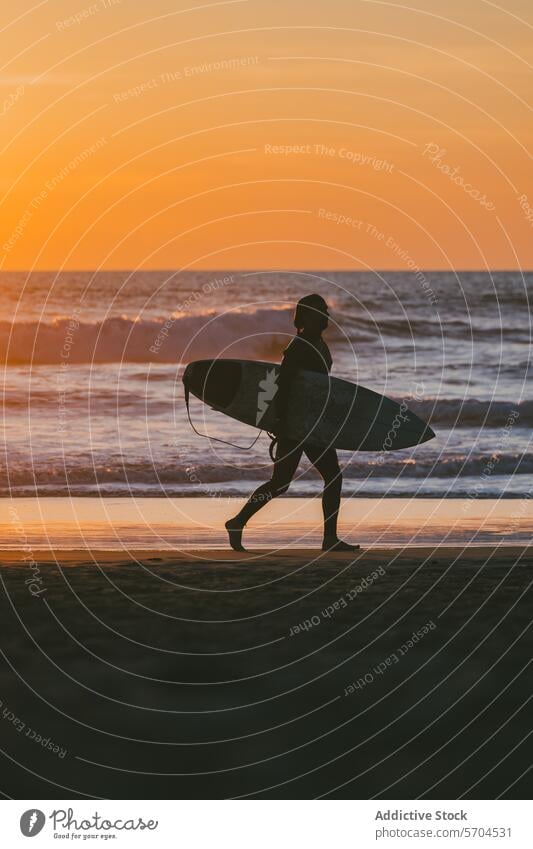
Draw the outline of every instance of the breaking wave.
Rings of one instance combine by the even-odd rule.
[[[187,495],[205,494],[205,488],[215,488],[219,484],[235,483],[236,491],[248,493],[250,482],[266,480],[270,473],[270,466],[261,463],[237,466],[231,464],[193,463],[189,465],[110,459],[104,462],[69,464],[68,470],[62,462],[48,463],[42,469],[20,465],[0,474],[0,493],[17,492],[22,488],[38,492],[52,489],[59,492],[82,488],[87,494],[120,492],[126,488],[157,487],[160,495],[168,488],[177,487]],[[416,459],[405,459],[400,453],[382,458],[372,455],[365,459],[350,459],[342,464],[345,482],[384,478],[393,479],[442,479],[471,478],[480,480],[506,476],[533,474],[533,454],[511,453],[472,457],[460,454],[443,458],[437,455]],[[317,472],[309,468],[300,468],[295,484],[314,480],[316,489]]]
[[[433,425],[444,425],[448,427],[482,427],[497,428],[512,425],[516,427],[525,427],[533,424],[533,401],[525,401],[518,403],[496,400],[486,400],[453,398],[451,399],[444,398],[440,399],[428,399],[421,401],[412,400],[407,402],[409,408],[424,420],[428,421]]]
[[[259,308],[253,311],[230,311],[222,315],[217,311],[171,317],[166,320],[138,320],[127,317],[112,317],[96,322],[83,323],[77,316],[57,318],[51,321],[0,322],[0,360],[9,365],[50,364],[70,363],[75,364],[92,364],[115,362],[144,363],[188,362],[195,359],[222,356],[249,358],[278,358],[292,335],[292,311],[288,309]]]

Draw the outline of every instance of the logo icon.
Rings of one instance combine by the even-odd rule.
[[[29,809],[23,813],[20,819],[20,828],[23,835],[27,837],[32,837],[37,835],[41,831],[45,824],[46,818],[43,812],[37,809]]]
[[[264,379],[259,382],[259,387],[261,391],[258,394],[256,424],[257,426],[266,413],[270,402],[272,401],[278,390],[276,369],[273,368],[267,371]]]

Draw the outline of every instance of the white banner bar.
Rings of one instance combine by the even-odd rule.
[[[531,835],[530,804],[525,801],[352,801],[348,800],[318,801],[265,800],[235,801],[111,800],[96,801],[9,801],[0,804],[2,847],[27,846],[30,839],[35,838],[35,848],[61,845],[66,841],[87,845],[182,847],[189,849],[290,849],[301,846],[309,849],[379,847],[479,847],[490,846],[503,849],[531,849],[533,839]]]

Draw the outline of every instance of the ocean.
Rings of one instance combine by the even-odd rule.
[[[228,497],[245,495],[270,475],[269,440],[264,433],[250,450],[246,450],[258,432],[192,401],[190,410],[196,427],[210,438],[198,438],[187,421],[181,378],[185,363],[201,357],[237,357],[278,361],[293,333],[292,316],[295,302],[304,294],[318,291],[329,303],[333,321],[325,335],[333,356],[333,374],[403,401],[432,425],[437,438],[419,447],[385,454],[339,452],[344,472],[344,495],[354,497],[529,498],[533,488],[533,454],[530,446],[533,405],[528,389],[531,372],[531,303],[533,275],[514,272],[278,272],[233,271],[71,272],[1,272],[0,348],[2,363],[2,462],[0,466],[0,495],[13,497],[46,496]],[[305,497],[317,491],[317,475],[304,460],[289,494]],[[235,443],[236,447],[216,442],[216,437]]]

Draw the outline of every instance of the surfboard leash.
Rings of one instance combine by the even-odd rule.
[[[249,446],[241,446],[226,440],[198,431],[193,422],[190,414],[189,397],[189,389],[186,382],[184,382],[184,392],[185,402],[189,424],[195,433],[199,436],[210,440],[217,441],[223,444],[242,450],[251,450],[256,443],[263,432],[261,429],[256,437]],[[273,444],[272,442],[271,447],[272,449]],[[272,458],[272,453],[270,455]]]
[[[271,433],[267,431],[267,434],[271,441],[269,448],[269,456],[274,463],[276,459],[275,455],[275,451],[278,441],[278,437]]]

